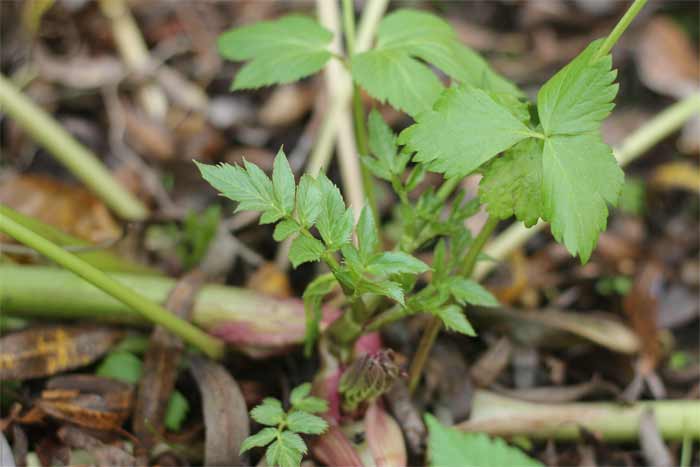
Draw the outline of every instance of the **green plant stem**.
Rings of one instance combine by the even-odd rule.
[[[431,349],[442,327],[442,321],[437,317],[433,315],[427,328],[422,336],[417,350],[413,357],[409,371],[409,379],[408,386],[411,393],[415,391]],[[459,274],[466,277],[470,276],[475,266],[479,254],[486,243],[499,223],[499,219],[493,217],[489,217],[479,233],[470,246]]]
[[[635,0],[607,37],[601,46],[591,59],[592,63],[593,62],[607,55],[637,15],[647,2],[647,0]]]
[[[27,216],[16,211],[7,206],[0,204],[0,214],[13,220],[17,223],[62,247],[74,247],[85,248],[85,250],[72,252],[86,262],[100,269],[115,272],[127,272],[149,274],[153,274],[157,272],[153,269],[148,267],[128,260],[117,255],[107,249],[96,248],[92,250],[93,245],[81,239],[68,234],[50,225],[44,223],[34,218]]]
[[[116,182],[94,154],[78,142],[47,113],[14,87],[14,86],[4,75],[0,74],[0,107],[24,129],[29,135],[54,156],[122,218],[129,220],[143,220],[148,214],[146,207],[137,199]]]
[[[625,138],[622,142],[613,152],[619,164],[624,167],[674,132],[678,130],[687,120],[696,115],[700,114],[700,94],[694,94],[668,107]],[[515,250],[523,245],[537,233],[546,227],[546,223],[541,221],[531,228],[527,228],[520,222],[514,223],[490,242],[483,252],[497,261],[482,262],[477,266],[473,277],[477,280],[481,280],[498,265],[498,261],[504,259]]]
[[[164,327],[187,342],[198,348],[212,358],[222,358],[224,350],[223,343],[185,321],[178,318],[162,307],[140,294],[116,281],[98,269],[23,226],[7,216],[0,214],[0,231],[14,238],[25,245],[32,248],[128,306],[138,311],[149,320]]]
[[[346,49],[349,56],[354,55],[355,37],[355,16],[353,0],[342,0],[342,4],[343,26],[346,44]]]
[[[474,395],[470,419],[455,426],[465,431],[487,433],[494,436],[524,436],[534,439],[576,440],[581,437],[581,426],[588,432],[601,436],[605,442],[616,442],[637,441],[639,432],[640,418],[645,410],[650,409],[654,412],[655,419],[661,435],[666,440],[682,440],[687,435],[696,438],[700,437],[700,400],[672,400],[639,402],[631,404],[588,402],[559,404],[548,404],[527,402],[498,395],[491,392],[479,390]]]

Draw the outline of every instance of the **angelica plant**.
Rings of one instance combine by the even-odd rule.
[[[274,240],[293,239],[288,257],[294,267],[307,262],[324,262],[329,271],[311,282],[304,293],[307,316],[306,350],[309,354],[320,336],[321,305],[325,296],[338,287],[346,297],[347,310],[324,332],[337,355],[346,363],[352,360],[352,344],[364,333],[419,312],[435,316],[416,353],[410,373],[410,386],[414,389],[433,340],[442,327],[473,337],[476,333],[464,312],[467,306],[498,306],[495,297],[469,277],[481,256],[480,251],[500,221],[512,218],[528,226],[547,221],[555,239],[584,264],[590,258],[601,232],[606,228],[610,205],[617,203],[624,177],[609,146],[603,142],[599,127],[613,109],[617,88],[610,50],[646,0],[637,0],[608,37],[594,41],[541,87],[533,104],[517,86],[493,71],[484,59],[460,42],[448,22],[428,13],[403,8],[388,15],[380,22],[375,46],[369,51],[342,56],[329,52],[332,34],[310,18],[294,15],[233,29],[219,37],[219,50],[225,58],[244,63],[233,81],[232,90],[249,89],[298,80],[320,71],[329,60],[343,60],[355,84],[376,99],[408,114],[415,122],[396,136],[375,109],[358,123],[368,137],[366,154],[360,154],[363,165],[377,180],[390,184],[398,199],[393,218],[400,231],[395,244],[383,250],[371,206],[346,206],[339,189],[323,174],[316,177],[305,174],[297,182],[281,149],[276,156],[271,179],[256,165],[244,161],[243,166],[197,164],[205,180],[226,197],[238,203],[237,210],[261,211],[261,224],[275,223]],[[482,175],[477,198],[467,199],[459,187],[461,179],[476,172]],[[484,205],[489,219],[476,237],[465,226],[465,220],[479,211]],[[436,189],[418,190],[427,172],[442,174],[444,182]],[[449,88],[444,86],[431,67],[437,68],[453,80]],[[427,264],[415,255],[425,251],[432,252],[432,264]],[[362,209],[356,224],[351,209]]]

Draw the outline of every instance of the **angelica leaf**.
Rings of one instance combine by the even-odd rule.
[[[537,103],[539,118],[546,135],[573,135],[598,130],[601,122],[612,110],[614,106],[613,102],[619,86],[613,83],[617,73],[612,68],[612,57],[607,55],[593,62],[590,60],[600,47],[602,40],[595,40],[586,49],[545,83],[539,91]]]
[[[312,177],[306,174],[301,177],[297,190],[296,211],[301,225],[306,228],[310,228],[316,220],[321,209],[321,194],[318,181]]]
[[[286,215],[291,214],[294,208],[295,200],[295,179],[289,164],[287,158],[282,149],[280,149],[277,154],[274,161],[272,178],[274,194],[277,202],[276,204],[281,207]]]
[[[339,190],[325,175],[321,175],[318,180],[320,195],[320,210],[316,222],[316,226],[323,240],[330,251],[335,251],[345,244],[349,242],[353,227],[353,218],[351,210],[346,208],[343,198]]]
[[[240,449],[239,454],[242,454],[247,451],[255,447],[262,447],[267,445],[277,437],[278,432],[277,428],[273,427],[266,427],[261,430],[257,433],[246,438],[241,445]]]
[[[362,261],[366,263],[375,252],[377,248],[379,241],[377,230],[372,212],[368,205],[365,205],[361,213],[356,229],[359,255]]]
[[[483,433],[466,433],[454,428],[443,426],[433,415],[425,414],[425,420],[429,431],[428,444],[428,458],[430,467],[443,467],[455,465],[457,459],[459,465],[466,467],[498,467],[507,466],[530,467],[543,467],[541,463],[529,457],[517,448],[508,445],[501,438],[491,438]]]
[[[232,29],[222,34],[218,40],[219,52],[223,57],[233,61],[249,61],[238,71],[232,86],[232,90],[256,88],[277,83],[288,83],[310,75],[322,69],[331,56],[328,47],[333,37],[332,33],[321,26],[313,19],[297,15],[288,15],[274,21],[263,21],[247,26]]]
[[[464,314],[462,308],[453,304],[442,308],[438,308],[434,313],[442,322],[447,330],[455,331],[472,337],[476,336],[476,333]]]
[[[266,461],[267,465],[279,467],[299,467],[304,453],[301,451],[295,448],[295,445],[290,443],[289,440],[280,437],[267,448],[266,453]]]
[[[436,103],[433,109],[418,115],[416,123],[402,132],[399,137],[399,142],[416,151],[414,161],[428,163],[430,170],[445,173],[447,177],[462,176],[470,173],[502,151],[531,135],[531,131],[506,108],[482,90],[467,85],[447,90]]]
[[[460,277],[454,277],[449,279],[447,283],[449,288],[450,292],[458,303],[489,307],[494,307],[499,305],[498,301],[491,293],[478,283],[472,280]]]
[[[273,234],[273,239],[278,242],[282,241],[294,234],[300,231],[301,227],[295,220],[291,219],[285,219],[278,223],[275,227]]]
[[[281,402],[273,398],[265,398],[262,403],[251,410],[251,417],[260,424],[274,426],[278,425],[283,419],[285,415]]]
[[[289,446],[295,450],[300,452],[303,454],[307,453],[308,449],[304,441],[300,435],[291,431],[284,431],[280,436],[285,444]]]
[[[542,163],[542,141],[531,138],[517,144],[505,152],[503,156],[494,159],[484,167],[484,175],[479,186],[479,198],[485,205],[490,216],[500,219],[506,219],[513,215],[528,227],[534,225],[543,214],[542,185],[543,170]]]
[[[289,253],[289,258],[294,268],[306,262],[311,262],[319,260],[321,256],[325,251],[325,248],[322,242],[315,238],[301,235],[294,239],[291,245]]]
[[[359,284],[358,289],[360,293],[372,293],[390,298],[402,305],[404,305],[404,293],[403,289],[399,283],[386,279],[382,280],[364,280]]]
[[[557,136],[547,138],[544,144],[542,160],[543,166],[543,183],[544,219],[550,222],[552,234],[558,242],[563,243],[571,254],[580,256],[581,261],[585,263],[589,258],[600,233],[606,229],[608,212],[607,203],[616,204],[625,177],[609,147],[601,141],[598,135],[591,133],[574,136]]]
[[[375,275],[410,274],[419,274],[430,270],[430,267],[422,261],[408,254],[397,251],[390,251],[381,253],[372,259],[367,267],[367,271]]]
[[[288,415],[286,422],[288,429],[297,433],[310,434],[322,434],[328,427],[327,422],[321,417],[302,411],[294,411]]]

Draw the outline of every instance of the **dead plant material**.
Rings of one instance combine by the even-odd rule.
[[[114,329],[82,326],[48,326],[44,327],[35,327],[5,336],[0,339],[0,378],[4,380],[20,380],[50,376],[68,370],[85,366],[93,362],[109,350],[121,337],[123,333]]]

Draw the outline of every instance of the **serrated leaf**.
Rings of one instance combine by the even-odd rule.
[[[305,235],[300,235],[294,239],[291,245],[289,253],[289,259],[293,266],[295,268],[304,263],[309,262],[318,261],[325,250],[323,243],[315,238],[309,237]]]
[[[288,429],[297,433],[310,434],[321,434],[328,428],[328,424],[323,418],[301,411],[295,411],[289,414],[286,421]]]
[[[327,49],[332,39],[332,33],[321,26],[312,19],[297,15],[289,15],[274,21],[262,21],[251,25],[233,29],[222,34],[218,40],[219,51],[222,56],[233,61],[251,60],[239,70],[233,84],[233,89],[250,89],[277,83],[288,83],[310,75],[322,69],[332,55]]]
[[[366,270],[375,275],[410,274],[419,274],[431,270],[427,264],[411,255],[402,252],[394,251],[384,252],[372,258]]]
[[[388,297],[402,305],[404,305],[404,294],[403,289],[399,283],[389,280],[380,280],[378,281],[363,281],[360,283],[358,288],[361,293],[372,293]]]
[[[359,255],[362,261],[366,263],[375,252],[379,242],[377,229],[374,221],[374,217],[371,210],[367,204],[363,207],[356,229]]]
[[[440,319],[447,330],[455,331],[472,337],[476,336],[476,333],[464,314],[462,308],[456,305],[449,305],[445,307],[437,309],[434,313]]]
[[[464,467],[501,467],[506,466],[529,467],[544,467],[541,463],[529,457],[517,448],[509,446],[501,438],[491,438],[487,435],[482,433],[466,433],[453,428],[443,426],[437,419],[429,414],[425,414],[425,420],[429,431],[428,444],[428,458],[430,467],[447,467],[456,465],[455,462]]]
[[[279,424],[284,418],[285,414],[281,402],[273,398],[265,398],[261,404],[253,408],[250,413],[252,418],[260,424],[275,426]]]
[[[349,242],[353,227],[353,221],[352,212],[346,208],[340,190],[325,175],[321,175],[318,180],[318,185],[320,190],[321,204],[320,212],[316,221],[316,226],[326,245],[330,251],[335,251],[345,244]]]
[[[304,399],[310,394],[312,387],[310,383],[303,383],[292,390],[290,394],[290,403],[294,406]]]
[[[317,180],[306,174],[301,177],[297,190],[296,203],[296,212],[299,220],[305,228],[310,228],[316,220],[320,211],[322,203],[319,185]]]
[[[169,399],[164,418],[164,424],[166,428],[172,431],[179,431],[188,414],[190,407],[189,402],[180,391],[175,390],[171,395]]]
[[[505,152],[503,156],[492,160],[484,169],[484,175],[479,186],[479,195],[481,200],[486,206],[489,215],[499,219],[506,219],[513,215],[528,227],[534,225],[543,214],[544,207],[542,193],[543,186],[542,149],[542,141],[531,138],[517,144]]]
[[[285,219],[278,223],[275,227],[273,234],[273,239],[278,242],[282,241],[294,234],[298,233],[301,228],[297,222],[292,219]]]
[[[457,301],[462,304],[468,304],[478,306],[492,307],[499,306],[498,300],[487,290],[475,281],[469,279],[458,277],[450,279],[448,283],[450,292]]]
[[[297,451],[301,452],[302,454],[306,454],[308,450],[306,445],[304,441],[300,435],[296,433],[289,431],[284,431],[281,435],[281,441],[286,445]]]
[[[594,62],[590,60],[602,44],[602,40],[595,40],[583,52],[546,82],[539,91],[537,104],[540,121],[546,135],[573,135],[598,130],[601,122],[614,108],[612,101],[616,96],[619,85],[613,84],[617,73],[612,68],[612,59],[609,54]]]
[[[266,461],[268,466],[283,467],[299,467],[303,456],[303,453],[281,439],[274,442],[267,448],[266,455]]]
[[[486,92],[469,86],[448,89],[436,103],[433,109],[418,116],[416,123],[402,132],[399,137],[399,142],[416,151],[414,161],[428,163],[430,170],[446,174],[447,177],[462,176],[470,173],[505,149],[528,137],[532,132],[507,109],[493,100]]]
[[[312,396],[308,396],[297,403],[294,407],[299,410],[310,413],[325,413],[328,409],[328,403],[326,400],[316,397]]]
[[[237,212],[243,210],[264,212],[260,223],[269,223],[278,220],[284,216],[284,212],[278,204],[274,195],[272,183],[262,170],[256,166],[245,161],[245,168],[224,163],[217,165],[208,165],[194,161],[204,179],[224,196],[239,203],[236,209]]]
[[[594,134],[583,134],[576,136],[558,136],[549,138],[544,142],[543,157],[543,181],[544,219],[550,222],[552,234],[558,242],[563,243],[572,255],[578,254],[583,264],[588,260],[601,232],[606,229],[608,212],[606,203],[616,204],[625,176],[617,163],[610,148],[601,141],[599,136]]]
[[[277,201],[277,205],[280,206],[287,215],[291,214],[294,208],[295,200],[295,179],[287,158],[282,149],[280,149],[277,154],[274,161],[272,178],[274,194]]]
[[[303,297],[305,312],[306,329],[304,342],[305,346],[304,350],[306,357],[310,356],[314,344],[320,333],[320,323],[322,316],[322,311],[321,306],[324,296],[332,291],[336,283],[335,277],[329,273],[316,277],[307,287],[304,292]],[[292,394],[292,404],[294,404],[294,391]]]
[[[379,177],[391,182],[391,176],[394,171],[394,161],[397,153],[396,136],[376,109],[372,109],[368,118],[368,143],[371,154],[376,158],[377,163],[381,168],[385,175]]]
[[[252,435],[245,439],[242,444],[240,449],[239,454],[242,454],[247,451],[255,447],[262,447],[267,445],[276,438],[278,432],[277,428],[272,427],[264,428],[254,435]]]
[[[373,50],[351,57],[352,78],[378,100],[385,101],[413,116],[430,109],[433,103],[443,89],[441,82],[429,68],[418,60],[433,64],[456,80],[468,83],[489,85],[488,89],[512,92],[518,92],[516,88],[491,70],[483,59],[460,43],[456,34],[449,24],[437,16],[417,10],[401,9],[386,16],[379,25],[377,45]]]

